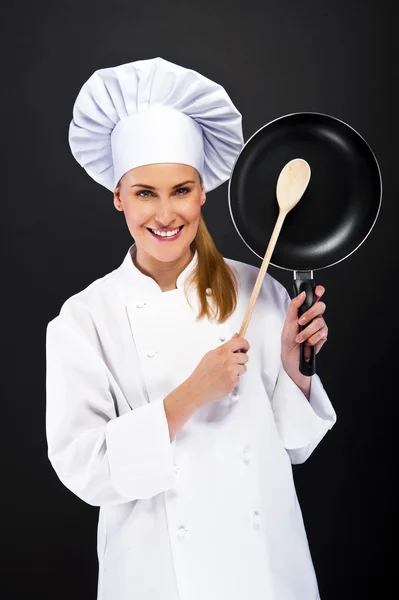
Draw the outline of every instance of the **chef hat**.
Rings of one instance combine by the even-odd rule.
[[[75,102],[69,130],[69,141],[73,156],[94,180],[113,191],[122,176],[129,170],[139,166],[158,163],[177,163],[191,165],[201,174],[206,191],[214,189],[229,178],[233,164],[243,145],[241,116],[222,86],[192,70],[184,68],[158,57],[153,59],[141,60],[114,67],[97,70],[82,87]]]

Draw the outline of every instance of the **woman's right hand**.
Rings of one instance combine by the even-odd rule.
[[[246,339],[234,334],[231,340],[206,353],[187,381],[200,406],[214,402],[228,395],[239,384],[239,376],[245,373],[247,369],[245,365],[248,360],[248,355],[246,354],[250,347]]]

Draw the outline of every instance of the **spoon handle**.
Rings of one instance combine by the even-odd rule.
[[[267,270],[273,252],[283,223],[288,211],[284,211],[280,209],[279,215],[272,233],[265,255],[256,280],[249,302],[241,327],[239,332],[239,336],[245,336],[251,315]]]

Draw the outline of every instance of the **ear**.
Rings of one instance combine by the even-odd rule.
[[[204,185],[202,185],[201,188],[201,197],[200,201],[201,205],[205,204],[206,200],[206,195]]]
[[[117,187],[114,192],[113,197],[113,203],[115,207],[118,211],[123,211],[122,203],[120,199],[120,189]]]

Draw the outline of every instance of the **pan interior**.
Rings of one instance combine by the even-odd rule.
[[[276,192],[277,179],[285,164],[295,158],[305,159],[311,167],[311,178],[307,189],[299,203],[286,215],[270,264],[292,270],[314,270],[331,265],[343,259],[355,250],[369,233],[378,214],[381,192],[381,184],[378,166],[374,156],[366,142],[353,130],[345,124],[331,117],[310,113],[298,113],[278,120],[264,127],[249,141],[240,154],[232,174],[229,193],[230,208],[235,225],[244,241],[258,257],[263,258],[279,213]]]

